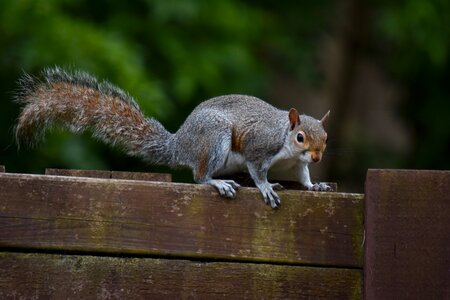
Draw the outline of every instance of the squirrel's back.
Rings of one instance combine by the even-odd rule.
[[[221,112],[228,117],[238,121],[250,118],[252,121],[256,121],[255,118],[260,119],[265,119],[265,121],[278,121],[277,116],[279,115],[283,115],[287,112],[282,111],[266,102],[256,97],[252,96],[236,94],[232,94],[228,95],[225,95],[212,98],[201,103],[194,109],[191,115],[195,115],[201,111],[208,110],[216,110]],[[285,123],[285,119],[281,120]]]

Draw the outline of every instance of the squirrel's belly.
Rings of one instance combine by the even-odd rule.
[[[247,171],[247,167],[245,162],[245,158],[239,153],[231,151],[230,150],[223,166],[218,170],[214,173],[214,176],[218,176],[229,175],[245,171]]]

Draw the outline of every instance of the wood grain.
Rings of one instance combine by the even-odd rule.
[[[45,173],[46,175],[67,176],[81,177],[100,178],[108,179],[111,178],[111,171],[107,170],[96,170],[74,169],[62,169],[46,168]]]
[[[106,179],[110,178],[115,179],[137,180],[150,181],[156,181],[171,182],[172,180],[171,174],[161,173],[132,172],[117,171],[99,170],[91,170],[69,169],[59,169],[47,168],[45,172],[46,175],[70,176],[79,177],[103,178]]]
[[[309,267],[243,263],[202,263],[183,260],[174,260],[139,258],[129,258],[35,254],[0,253],[0,299],[187,299],[349,299],[361,299],[362,281],[362,271],[331,268],[313,268]]]
[[[349,267],[362,267],[363,209],[363,194],[322,193],[295,191],[281,191],[282,207],[276,211],[264,204],[258,190],[251,188],[239,189],[237,199],[229,200],[221,198],[213,187],[203,185],[55,176],[29,175],[2,173],[0,177],[0,247],[32,249],[45,249],[57,251],[74,251],[186,257],[240,261],[253,261]]]
[[[115,171],[111,171],[111,178],[114,179],[138,180],[148,181],[152,181],[171,182],[172,178],[171,174],[163,173],[157,173],[137,172],[133,172]]]
[[[366,235],[364,272],[365,280],[365,299],[450,299],[450,172],[446,171],[382,170],[368,170],[366,185],[366,209],[365,213]]]

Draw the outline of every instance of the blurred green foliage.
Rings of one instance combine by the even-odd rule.
[[[90,138],[88,134],[76,135],[60,132],[49,134],[47,140],[35,149],[16,149],[13,136],[13,127],[20,109],[12,100],[15,82],[22,72],[37,73],[44,67],[56,65],[86,70],[121,87],[135,97],[146,114],[157,118],[172,131],[176,130],[195,105],[212,96],[231,93],[243,93],[265,98],[273,91],[273,82],[278,73],[288,74],[303,86],[320,89],[326,79],[319,59],[323,49],[323,38],[334,34],[335,19],[339,17],[335,2],[322,0],[309,2],[233,0],[135,0],[131,1],[43,0],[1,0],[0,5],[0,164],[5,164],[10,172],[41,172],[47,167],[141,170],[149,170],[142,162],[124,155]],[[441,0],[428,1],[411,0],[394,2],[384,1],[365,4],[370,12],[370,34],[373,39],[364,51],[383,68],[393,81],[400,85],[406,96],[398,113],[414,130],[414,147],[409,153],[393,158],[391,167],[449,169],[450,165],[447,155],[450,149],[449,98],[450,8],[448,1]],[[364,157],[375,160],[378,152],[367,143],[367,148],[357,147],[367,155],[354,156],[361,171],[370,167]],[[355,170],[353,181],[361,182]]]
[[[390,47],[382,52],[382,56],[386,57],[385,68],[391,72],[393,78],[401,83],[407,100],[403,104],[401,108],[401,116],[409,122],[413,129],[415,141],[412,151],[404,156],[404,167],[435,169],[450,169],[450,138],[450,91],[449,87],[450,79],[450,2],[445,0],[422,1],[418,0],[388,2],[390,3],[383,6],[376,27],[390,43]]]

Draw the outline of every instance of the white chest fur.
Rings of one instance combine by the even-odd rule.
[[[299,180],[299,164],[302,164],[298,157],[298,153],[289,147],[284,146],[271,161],[268,177],[273,180]],[[247,168],[245,158],[239,153],[230,151],[222,168],[215,173],[213,177],[218,177],[226,175],[229,175],[240,172],[247,172]]]
[[[292,181],[298,180],[299,176],[298,171],[299,173],[299,164],[301,164],[298,157],[298,153],[289,147],[284,146],[280,151],[273,159],[271,163],[271,168],[270,166],[268,177],[272,180],[288,180]]]
[[[235,174],[235,173],[247,171],[247,168],[245,158],[239,153],[231,151],[229,151],[228,155],[222,168],[219,169],[214,175],[215,177],[218,176]]]

